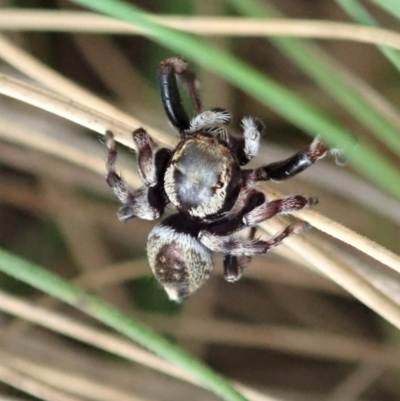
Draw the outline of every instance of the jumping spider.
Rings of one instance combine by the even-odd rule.
[[[170,215],[153,228],[148,237],[147,252],[151,269],[171,300],[180,301],[197,290],[208,279],[213,267],[212,252],[221,252],[224,256],[224,276],[227,281],[237,281],[253,255],[263,254],[279,244],[287,237],[305,228],[305,223],[293,224],[267,241],[254,238],[255,228],[250,229],[249,239],[236,239],[233,234],[247,227],[253,227],[277,214],[299,210],[316,203],[316,199],[297,195],[270,201],[254,188],[256,181],[285,180],[303,171],[327,153],[327,147],[316,138],[309,147],[285,160],[265,165],[255,169],[242,169],[257,153],[263,126],[257,119],[246,117],[242,119],[243,136],[239,138],[230,134],[226,127],[232,117],[228,111],[217,108],[202,112],[195,76],[181,59],[169,58],[161,63],[158,70],[158,78],[163,106],[170,122],[180,134],[180,143],[173,149],[158,147],[144,129],[140,128],[132,132],[138,155],[138,168],[145,185],[135,192],[130,190],[115,169],[117,153],[113,135],[109,130],[105,136],[108,149],[107,168],[107,181],[123,205],[119,210],[118,217],[122,222],[137,217],[148,220],[154,220],[162,216],[166,205],[172,203],[178,212]],[[177,78],[188,88],[195,115],[191,120],[184,108],[178,89]]]

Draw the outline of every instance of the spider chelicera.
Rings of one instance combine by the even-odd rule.
[[[285,160],[264,165],[254,169],[242,169],[257,153],[263,126],[257,119],[246,117],[242,119],[243,137],[233,136],[226,127],[232,116],[225,110],[216,108],[202,112],[195,76],[182,59],[170,58],[161,63],[158,70],[158,78],[163,106],[169,120],[179,133],[181,142],[173,149],[159,147],[142,127],[132,132],[138,155],[138,169],[145,185],[136,191],[130,190],[115,169],[117,153],[115,141],[110,130],[106,134],[106,143],[108,148],[107,169],[107,181],[123,205],[118,212],[118,218],[123,222],[135,217],[153,221],[162,216],[166,206],[170,203],[177,209],[177,213],[168,216],[153,228],[148,237],[147,252],[151,269],[171,300],[180,301],[197,290],[209,277],[213,267],[212,252],[223,253],[224,276],[227,281],[237,281],[253,255],[264,254],[279,244],[287,237],[304,229],[307,224],[299,222],[290,226],[267,241],[255,238],[255,226],[279,213],[295,211],[316,204],[316,199],[296,195],[268,202],[264,194],[255,189],[255,184],[259,181],[288,179],[306,169],[328,152],[326,146],[316,138],[310,146]],[[182,103],[178,88],[177,77],[187,86],[195,114],[194,118],[190,119]],[[233,234],[247,227],[252,227],[248,239],[237,239]]]

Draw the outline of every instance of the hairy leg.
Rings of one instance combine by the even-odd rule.
[[[132,135],[138,152],[138,168],[141,176],[146,186],[150,187],[154,187],[160,182],[167,163],[172,153],[170,149],[158,147],[151,138],[147,132],[142,127],[134,131]]]
[[[251,256],[234,256],[228,253],[229,254],[224,254],[223,262],[224,270],[224,277],[226,281],[230,282],[234,282],[238,281],[241,277],[244,270],[249,264],[251,260]],[[249,234],[248,239],[253,240],[256,232],[256,228],[252,227]]]
[[[214,235],[221,236],[229,235],[239,231],[244,228],[255,226],[273,217],[278,214],[293,212],[317,204],[318,200],[314,197],[308,198],[300,195],[296,195],[270,201],[266,200],[265,195],[253,188],[243,188],[239,194],[237,201],[231,210],[225,215],[223,220],[216,221],[207,225],[206,230]]]
[[[190,122],[190,127],[187,131],[188,133],[202,131],[219,124],[228,124],[231,119],[231,114],[227,110],[220,108],[214,108],[209,110],[202,112],[193,118]]]
[[[113,190],[118,199],[123,205],[118,212],[118,218],[122,221],[126,221],[132,218],[137,217],[148,220],[153,220],[159,218],[163,212],[166,202],[164,201],[165,195],[153,193],[159,191],[158,187],[150,188],[144,187],[135,191],[131,190],[123,179],[116,171],[116,167],[117,153],[115,140],[111,131],[106,131],[106,143],[108,150],[106,165],[107,174],[106,181]]]
[[[201,231],[199,235],[199,240],[209,249],[215,252],[221,252],[225,254],[228,254],[239,257],[247,256],[249,257],[260,254],[264,254],[281,243],[284,239],[291,235],[296,234],[305,229],[308,228],[308,224],[304,222],[300,222],[289,226],[284,230],[267,241],[258,239],[244,240],[236,239],[230,236],[226,237],[215,235],[205,230]]]
[[[236,154],[240,165],[244,165],[248,163],[258,152],[260,143],[260,139],[262,134],[264,130],[264,126],[260,120],[254,118],[248,117],[242,118],[243,137],[239,138],[237,137],[231,136],[231,146],[232,152]]]
[[[286,213],[296,211],[314,205],[318,203],[317,199],[313,197],[309,198],[304,197],[300,195],[295,195],[284,198],[271,201],[267,201],[254,209],[248,213],[243,217],[243,222],[245,226],[254,226],[258,224],[271,218],[277,214]]]
[[[324,143],[317,138],[315,138],[308,148],[306,148],[287,159],[282,161],[272,163],[253,170],[251,174],[251,179],[255,181],[261,181],[272,180],[281,181],[292,177],[305,170],[328,153],[328,149]]]
[[[196,128],[194,131],[202,129],[206,129],[215,136],[225,141],[230,146],[232,153],[236,155],[238,161],[241,166],[246,164],[258,153],[261,136],[264,130],[264,126],[260,120],[249,117],[242,118],[243,137],[238,137],[229,133],[224,127],[217,126],[210,129],[210,126],[218,124],[229,124],[231,116],[228,112],[222,109],[213,109],[202,113],[194,118],[191,123],[191,127]]]
[[[116,171],[115,165],[116,167],[117,154],[116,143],[113,135],[111,131],[107,131],[105,137],[106,141],[106,145],[108,149],[108,153],[106,163],[106,167],[107,173],[106,180],[109,185],[114,191],[115,194],[122,204],[126,204],[132,201],[135,197],[134,193],[127,185],[120,175]]]

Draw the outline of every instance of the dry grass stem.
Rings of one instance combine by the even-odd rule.
[[[15,370],[3,365],[0,365],[0,381],[18,389],[23,392],[46,401],[84,401],[83,399],[72,396],[51,387],[38,380],[32,378]]]
[[[262,327],[224,322],[218,322],[214,320],[198,321],[191,319],[185,319],[184,325],[178,323],[173,319],[155,318],[154,322],[161,328],[175,334],[178,327],[185,336],[200,338],[206,336],[209,341],[225,342],[230,343],[239,341],[248,346],[261,345],[277,349],[281,349],[330,359],[352,361],[368,360],[373,363],[390,367],[400,367],[398,353],[395,348],[385,347],[366,341],[325,333],[315,333],[305,330],[283,328],[271,326]],[[152,354],[117,336],[109,334],[84,324],[34,305],[29,301],[24,301],[0,291],[0,309],[7,313],[27,320],[61,334],[78,340],[129,360],[131,360],[168,375],[198,385],[189,374]],[[255,393],[254,400],[275,401],[273,397]],[[252,390],[240,385],[241,389],[245,388],[251,398]],[[243,337],[243,332],[248,332],[248,336]]]
[[[79,165],[90,171],[96,172],[97,174],[104,175],[104,162],[97,157],[72,144],[49,135],[42,131],[24,128],[14,122],[10,122],[3,119],[1,122],[1,129],[0,136],[8,142],[24,146],[57,157],[70,163]],[[131,182],[139,184],[138,176],[133,174],[128,176]]]
[[[369,363],[362,363],[354,369],[354,371],[342,382],[338,385],[326,399],[326,401],[357,401],[369,386],[383,374],[384,370],[383,366],[375,366]]]
[[[27,376],[42,382],[59,390],[71,392],[75,395],[95,400],[102,401],[116,400],[121,401],[146,401],[145,399],[134,396],[121,391],[117,388],[112,387],[96,381],[88,379],[77,373],[58,369],[53,366],[49,367],[42,362],[24,358],[18,357],[10,353],[0,351],[0,358],[2,363],[10,369],[14,369]]]
[[[339,240],[355,248],[385,265],[399,273],[400,273],[400,256],[392,252],[371,240],[336,222],[321,214],[312,210],[303,210],[293,213],[293,214],[308,222],[314,227]],[[270,200],[284,197],[283,194],[263,184],[263,190]]]
[[[82,125],[87,127],[102,134],[108,129],[113,128],[113,121],[116,125],[115,130],[116,139],[128,146],[132,147],[132,140],[130,135],[133,127],[137,127],[142,126],[151,131],[154,138],[161,142],[165,142],[169,140],[166,135],[155,128],[144,125],[138,120],[115,107],[58,73],[24,51],[15,46],[2,35],[0,35],[0,57],[4,60],[12,65],[26,75],[52,90],[70,99],[64,102],[62,98],[54,94],[53,98],[54,105],[44,104],[42,108],[46,110],[46,107],[54,107],[54,114],[67,118],[63,114],[68,112],[68,105],[72,100],[82,105],[89,105],[92,109],[97,111],[91,120],[83,121]],[[23,90],[24,83],[20,81],[21,87],[19,90],[13,87],[13,83],[18,86],[16,79],[2,75],[1,76],[1,89],[3,94],[10,96],[9,91],[21,91],[20,96],[27,96],[26,102],[37,107],[40,96],[51,97],[51,92],[36,87],[36,94],[31,93],[32,98]],[[74,118],[78,120],[83,116],[78,111],[75,116],[70,116],[69,120],[77,122]],[[107,128],[104,128],[104,115],[110,116]]]
[[[130,360],[160,372],[198,386],[202,386],[191,375],[179,368],[124,339],[118,336],[96,329],[60,314],[45,309],[23,300],[0,291],[0,309],[7,313],[66,336],[77,340],[119,356],[125,359]],[[276,399],[264,394],[262,396],[258,394],[255,400],[266,401],[277,401]],[[250,395],[253,391],[246,386],[241,385],[240,389],[246,389]],[[390,362],[390,358],[386,361]]]
[[[341,335],[307,329],[270,325],[238,323],[229,321],[203,318],[199,319],[193,318],[177,319],[166,317],[155,317],[143,315],[143,319],[160,330],[164,331],[180,338],[187,338],[199,341],[206,340],[211,343],[261,349],[265,348],[330,360],[353,362],[369,361],[375,364],[399,368],[400,363],[397,359],[400,354],[393,355],[395,348],[388,348],[379,346],[373,342]]]
[[[378,289],[365,277],[360,274],[341,260],[339,253],[330,254],[326,251],[322,251],[318,245],[313,245],[310,240],[301,235],[290,238],[286,241],[286,245],[297,253],[301,257],[307,260],[328,277],[348,291],[355,297],[399,329],[400,329],[400,306],[390,297],[383,293]],[[288,224],[277,221],[279,219],[272,219],[267,223],[262,223],[260,226],[268,232],[279,232]]]
[[[391,30],[361,26],[356,24],[327,21],[321,21],[282,19],[261,19],[218,17],[155,17],[150,18],[160,24],[168,27],[201,35],[248,36],[283,36],[304,37],[318,39],[341,39],[391,47],[400,49],[400,34]],[[93,13],[64,11],[40,11],[30,10],[26,11],[8,10],[2,10],[0,17],[0,29],[5,30],[19,30],[59,31],[118,34],[142,34],[143,30],[126,23]]]
[[[22,300],[0,291],[0,309],[7,313],[66,336],[70,337],[90,345],[101,349],[129,360],[134,361],[155,370],[191,383],[195,383],[194,379],[187,373],[156,356],[135,345],[131,342],[116,335],[112,335],[90,327],[57,313],[46,310],[27,301]]]

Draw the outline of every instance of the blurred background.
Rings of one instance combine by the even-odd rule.
[[[147,234],[156,223],[136,220],[123,224],[115,217],[119,205],[105,181],[103,168],[106,152],[101,135],[20,101],[1,95],[0,103],[0,246],[88,289],[117,307],[162,333],[228,378],[258,390],[258,400],[394,401],[400,399],[400,340],[397,329],[318,271],[308,262],[283,245],[266,256],[254,258],[241,281],[234,284],[223,281],[221,257],[215,256],[215,273],[201,290],[181,305],[170,303],[151,275],[145,252]],[[212,400],[218,398],[205,390],[55,331],[26,323],[8,313],[0,312],[0,393],[1,399],[31,400],[24,386],[29,377],[37,386],[47,386],[60,392],[42,398],[58,400],[61,393],[73,400]],[[156,83],[156,70],[160,61],[175,54],[142,36],[80,33],[75,31],[51,32],[3,28],[2,40],[26,52],[65,77],[87,89],[146,124],[164,132],[176,143],[177,137],[164,115]],[[284,183],[270,185],[286,194],[300,194],[319,197],[317,211],[399,254],[400,207],[397,201],[361,176],[349,165],[340,166],[331,158],[319,163],[303,174]],[[267,38],[250,37],[207,36],[205,40],[247,62],[321,109],[369,144],[395,166],[399,167],[399,157],[375,138],[346,105],[339,103]],[[198,66],[192,65],[200,81],[204,108],[223,107],[233,112],[232,131],[239,133],[242,116],[256,116],[265,122],[266,130],[259,156],[252,162],[253,166],[285,158],[309,144],[312,138],[272,110]],[[334,40],[314,42],[315,49],[338,74],[340,79],[364,97],[364,89],[376,91],[398,132],[399,72],[374,46]],[[303,235],[326,255],[341,258],[353,269],[365,277],[396,303],[400,302],[399,277],[384,265],[316,229]],[[351,18],[339,2],[304,0],[264,1],[259,3],[285,18],[351,22]],[[134,0],[133,4],[158,14],[218,16],[240,16],[240,8],[225,0],[179,1]],[[1,273],[0,289],[96,329],[102,328],[94,321]],[[71,1],[0,1],[0,19],[3,11],[81,10]],[[398,32],[400,22],[367,0],[363,6],[384,26]],[[121,145],[118,167],[126,177],[136,172],[135,152]],[[45,83],[33,79],[0,56],[0,72],[46,88]],[[7,367],[24,378],[14,384],[1,373]],[[87,168],[87,160],[93,160],[97,167]]]

